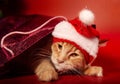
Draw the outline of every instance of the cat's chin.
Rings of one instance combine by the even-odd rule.
[[[69,66],[64,64],[53,61],[53,64],[55,68],[59,75],[60,73],[60,75],[63,74],[64,74],[73,68],[73,67],[69,65]]]
[[[66,67],[62,66],[62,64],[55,63],[54,66],[56,70],[58,73],[59,74],[61,75],[62,74],[66,73],[68,70],[64,68]]]

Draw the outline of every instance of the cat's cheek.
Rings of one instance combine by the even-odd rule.
[[[58,62],[55,57],[51,56],[51,60],[53,64],[58,71],[62,71],[64,67],[64,65],[59,63]]]
[[[59,69],[59,65],[56,59],[52,56],[51,59],[51,61],[57,70]]]
[[[59,65],[55,65],[55,67],[59,73],[60,70],[61,72],[62,70]]]
[[[58,63],[57,62],[55,58],[56,57],[51,56],[51,60],[54,65]]]

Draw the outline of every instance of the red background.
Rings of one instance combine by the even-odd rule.
[[[24,0],[25,8],[23,9],[23,13],[26,14],[41,14],[53,16],[60,15],[66,16],[67,18],[72,19],[76,17],[81,9],[85,8],[87,5],[87,8],[91,9],[95,14],[96,19],[95,20],[96,23],[99,30],[103,31],[101,32],[107,32],[105,31],[110,32],[115,32],[119,30],[120,32],[120,23],[119,25],[120,21],[120,0]]]
[[[107,36],[110,40],[105,48],[101,48],[99,54],[99,55],[95,62],[103,67],[104,71],[104,76],[102,80],[98,78],[92,78],[86,81],[86,79],[70,76],[64,76],[60,78],[60,80],[51,83],[57,84],[56,83],[62,84],[63,83],[72,83],[74,79],[74,83],[87,83],[89,84],[92,80],[92,83],[99,82],[99,81],[105,84],[109,83],[120,83],[120,79],[119,81],[120,75],[120,65],[119,67],[120,61],[119,62],[120,56],[119,58],[120,54],[119,50],[120,44],[120,22],[120,0],[25,0],[21,0],[24,4],[25,6],[19,9],[21,9],[21,13],[26,15],[35,14],[40,14],[52,16],[61,15],[65,16],[69,19],[73,19],[74,18],[78,15],[79,11],[87,6],[87,8],[91,9],[95,14],[96,19],[95,20],[96,26],[97,24],[97,29],[101,31],[100,32],[104,33],[103,36]],[[23,76],[25,77],[21,77],[10,79],[6,79],[2,81],[0,81],[1,83],[5,84],[9,83],[14,84],[18,83],[19,84],[27,83],[31,84],[36,82],[36,84],[39,84],[39,82],[36,77],[37,76]],[[50,84],[49,82],[48,84]]]

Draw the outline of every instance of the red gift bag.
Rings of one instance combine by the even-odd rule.
[[[68,20],[65,17],[61,16],[52,17],[40,15],[32,15],[28,16],[9,16],[0,20],[0,38],[1,42],[0,49],[0,64],[1,66],[8,61],[19,55],[29,48],[30,47],[36,43],[40,40],[45,37],[53,31],[55,25],[59,22],[63,20]]]

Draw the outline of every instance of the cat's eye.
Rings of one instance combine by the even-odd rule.
[[[75,57],[80,55],[76,53],[71,53],[69,56]]]
[[[58,48],[61,49],[62,49],[62,45],[60,44],[58,44]]]

